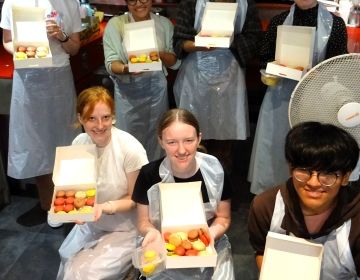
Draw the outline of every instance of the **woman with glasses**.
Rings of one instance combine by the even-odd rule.
[[[105,65],[113,80],[115,89],[116,121],[116,126],[121,129],[135,136],[144,146],[150,160],[154,160],[160,157],[162,152],[156,137],[156,123],[158,119],[169,107],[168,102],[166,73],[166,67],[175,69],[177,60],[173,48],[173,25],[168,19],[162,16],[156,15],[151,12],[152,4],[152,0],[128,0],[127,3],[129,13],[119,16],[113,17],[108,23],[105,30],[103,40],[105,59]],[[160,59],[163,64],[163,71],[154,71],[138,73],[129,73],[128,68],[128,55],[123,43],[124,37],[124,26],[128,23],[145,21],[148,20],[154,20]]]
[[[290,179],[284,184],[270,189],[255,197],[250,208],[248,228],[251,244],[255,251],[258,268],[261,269],[266,239],[268,231],[304,238],[324,245],[324,253],[321,268],[321,280],[360,279],[360,191],[349,184],[349,177],[351,172],[356,166],[359,154],[359,148],[353,137],[343,130],[330,124],[321,124],[317,122],[306,122],[298,125],[291,129],[286,138],[285,153],[291,175]]]
[[[98,154],[97,163],[97,200],[95,206],[95,222],[77,223],[64,241],[59,250],[61,261],[57,279],[124,279],[132,270],[131,255],[136,246],[136,238],[137,234],[136,227],[135,204],[131,199],[133,188],[141,167],[148,162],[144,148],[132,135],[113,127],[115,108],[113,99],[105,88],[99,87],[93,87],[80,92],[77,103],[78,126],[82,125],[85,131],[74,139],[73,145],[90,144],[95,144]]]

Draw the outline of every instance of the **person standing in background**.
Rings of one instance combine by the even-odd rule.
[[[17,50],[13,50],[12,25],[12,6],[34,7],[38,6],[45,9],[47,18],[47,33],[53,60],[53,67],[39,68],[23,68],[14,70],[10,113],[9,138],[8,175],[16,179],[35,178],[40,201],[34,208],[17,219],[18,223],[25,226],[32,226],[45,222],[52,198],[53,191],[52,172],[54,163],[56,146],[69,145],[78,132],[71,127],[75,120],[75,101],[76,93],[69,59],[69,55],[75,55],[80,47],[80,38],[81,24],[78,0],[64,0],[60,1],[48,0],[23,1],[18,0],[5,0],[2,7],[0,28],[3,28],[3,46],[11,54]]]
[[[268,87],[267,91],[263,100],[259,115],[251,156],[248,179],[251,183],[251,193],[258,194],[270,187],[281,183],[287,179],[289,174],[287,165],[283,149],[286,135],[290,128],[288,117],[288,106],[291,95],[298,82],[293,80],[282,78],[276,86]],[[329,13],[322,4],[318,4],[317,0],[295,0],[295,4],[292,5],[290,11],[283,12],[272,19],[262,45],[260,55],[262,68],[265,68],[267,62],[275,61],[275,53],[277,29],[277,25],[316,26],[316,30],[313,60],[312,65],[314,66],[322,61],[331,57],[347,53],[347,35],[345,23],[341,18]]]
[[[153,160],[159,158],[162,152],[156,137],[156,127],[158,119],[169,107],[168,101],[166,73],[166,67],[177,68],[177,59],[173,50],[173,24],[165,17],[156,15],[151,12],[152,4],[152,0],[126,0],[129,13],[119,16],[113,17],[106,26],[103,39],[106,68],[114,82],[115,90],[116,118],[116,126],[121,129],[128,132],[137,138],[143,145],[147,152],[149,160]],[[145,21],[150,19],[154,20],[160,58],[163,64],[163,71],[154,71],[138,73],[129,73],[128,68],[128,57],[127,52],[123,44],[124,36],[124,27],[126,23]]]
[[[234,31],[234,39],[229,49],[223,48],[217,48],[195,47],[194,38],[200,31],[202,19],[207,0],[183,0],[178,5],[174,37],[174,48],[178,58],[182,60],[182,64],[178,73],[174,86],[174,93],[177,106],[188,110],[194,114],[199,121],[202,131],[204,144],[210,154],[216,155],[227,171],[231,173],[234,140],[245,140],[249,135],[249,124],[245,77],[245,65],[255,55],[261,34],[260,25],[255,4],[252,0],[222,1],[211,1],[215,2],[238,2]]]

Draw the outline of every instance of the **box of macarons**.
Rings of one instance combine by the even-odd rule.
[[[201,182],[191,182],[187,183],[159,183],[161,206],[161,230],[167,255],[166,258],[166,269],[177,268],[216,267],[217,257],[217,253],[214,247],[214,240],[210,237],[208,226],[205,215],[204,206],[201,193]]]
[[[134,22],[126,24],[124,28],[125,35],[124,36],[124,44],[127,51],[129,72],[162,71],[162,63],[160,59],[159,54],[157,43],[155,27],[154,20],[145,20],[147,21]]]
[[[47,67],[52,66],[52,57],[47,36],[45,17],[45,9],[37,7],[26,7],[12,6],[12,21],[13,27],[12,32],[14,53],[13,58],[15,68],[26,68]]]
[[[93,221],[95,213],[94,208],[96,201],[96,194],[97,190],[96,183],[97,170],[95,145],[77,145],[61,147],[57,147],[53,173],[54,191],[51,207],[48,213],[49,220],[53,223],[66,223],[78,221],[86,222]]]

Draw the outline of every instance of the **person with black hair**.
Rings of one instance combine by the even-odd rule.
[[[323,124],[316,122],[307,122],[298,125],[291,129],[287,135],[285,146],[285,154],[291,176],[286,183],[268,190],[256,196],[252,202],[249,215],[248,226],[250,242],[255,251],[258,268],[261,269],[266,240],[268,231],[304,238],[324,245],[324,253],[321,268],[321,279],[358,279],[360,275],[360,222],[360,193],[358,188],[349,184],[349,177],[351,172],[356,166],[359,155],[359,146],[352,136],[342,129],[330,124]]]

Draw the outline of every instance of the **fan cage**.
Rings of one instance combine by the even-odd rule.
[[[313,68],[303,77],[297,85],[292,94],[289,105],[289,121],[291,127],[299,123],[310,121],[316,121],[324,123],[329,123],[335,125],[344,129],[354,136],[359,144],[360,142],[360,126],[352,127],[345,127],[338,122],[337,115],[339,109],[344,105],[351,102],[356,102],[360,103],[360,54],[347,54],[334,57],[324,61]]]

